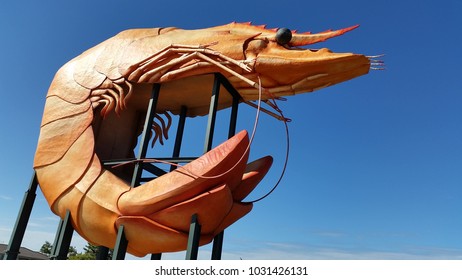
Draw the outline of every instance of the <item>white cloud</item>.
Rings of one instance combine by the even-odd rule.
[[[252,250],[243,250],[232,252],[228,256],[232,257],[239,256],[243,259],[254,260],[279,260],[277,259],[286,260],[421,260],[425,259],[438,260],[462,259],[462,249],[432,248],[411,248],[401,251],[386,251],[374,250],[352,249],[335,248],[308,246],[299,244],[281,243],[262,243],[257,247],[253,246]]]
[[[462,259],[462,250],[441,248],[422,248],[400,252],[372,250],[349,250],[336,248],[318,247],[310,247],[299,244],[281,243],[269,243],[252,244],[248,249],[244,248],[240,245],[239,250],[229,249],[223,249],[222,260],[318,260],[427,260],[453,260]],[[185,252],[171,253],[163,254],[162,260],[185,260]],[[210,247],[206,246],[199,249],[198,259],[206,260],[210,259],[211,253]],[[127,255],[127,259],[137,259],[139,258]],[[233,244],[228,244],[231,248]],[[145,259],[149,259],[148,255]]]
[[[318,236],[332,238],[336,238],[345,237],[347,234],[343,232],[337,231],[313,231],[313,234]]]
[[[305,244],[288,243],[280,242],[262,242],[225,239],[222,257],[225,260],[337,260],[447,260],[462,260],[462,249],[458,249],[434,247],[409,247],[399,251],[388,251],[369,249],[324,247],[318,246],[309,246]],[[30,226],[26,232],[23,241],[22,246],[34,250],[39,250],[45,241],[54,242],[56,226],[53,222],[54,226],[49,231],[45,230],[41,227]],[[87,242],[75,232],[70,246],[75,246],[78,252],[82,252]],[[10,227],[0,227],[0,242],[8,245],[12,230]],[[186,251],[174,253],[165,253],[162,257],[163,260],[184,260]],[[200,247],[198,259],[209,260],[211,256],[211,245]],[[127,254],[126,259],[141,259],[128,254]],[[142,259],[150,259],[149,255]]]
[[[9,196],[1,195],[0,194],[0,199],[5,200],[13,200],[13,198]]]

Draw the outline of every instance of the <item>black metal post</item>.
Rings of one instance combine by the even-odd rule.
[[[223,244],[224,236],[224,231],[222,231],[214,237],[212,251],[211,259],[214,260],[221,260]]]
[[[233,102],[231,110],[230,122],[228,134],[228,138],[230,138],[235,135],[236,131],[237,122],[237,118],[239,103],[239,98],[235,96],[233,96]]]
[[[154,260],[161,260],[162,256],[162,253],[158,253],[154,254],[151,254],[151,258],[149,259]]]
[[[179,121],[178,124],[176,136],[173,153],[172,154],[172,158],[178,158],[180,154],[180,151],[183,138],[185,124],[186,118],[187,109],[184,105],[181,108]],[[172,165],[170,169],[170,171],[176,170],[176,166]]]
[[[38,183],[36,174],[34,171],[28,190],[25,192],[18,216],[13,229],[9,244],[6,251],[3,260],[16,260],[20,252],[19,252],[21,245],[26,229],[32,210],[36,195],[36,192]]]
[[[149,143],[149,136],[152,126],[155,113],[161,85],[159,84],[153,84],[153,87],[146,114],[142,135],[140,140],[140,144],[137,157],[138,160],[142,159],[146,157],[147,150]],[[123,225],[119,225],[118,234],[113,254],[113,260],[123,259],[125,258],[126,250],[128,246],[128,242],[125,237],[124,229]],[[139,185],[143,169],[145,165],[141,162],[136,162],[131,183],[131,187],[136,187]],[[154,165],[151,167],[155,169]]]
[[[73,228],[71,222],[71,214],[69,210],[67,210],[66,213],[65,217],[60,225],[59,234],[59,238],[57,239],[57,243],[55,247],[55,249],[53,249],[54,254],[51,257],[51,259],[62,260],[66,260],[71,242],[74,229]]]
[[[144,124],[142,136],[140,141],[140,145],[137,157],[138,160],[146,157],[147,150],[149,143],[149,136],[152,126],[160,90],[160,84],[154,84],[153,87],[151,97],[148,106]],[[143,163],[137,162],[135,165],[134,173],[132,179],[131,186],[135,187],[139,185],[139,181],[143,170]]]
[[[191,222],[190,227],[188,241],[187,247],[186,260],[197,260],[198,254],[199,241],[200,241],[201,226],[198,220],[197,214],[194,214],[191,218]]]
[[[55,236],[55,237],[51,250],[50,255],[50,259],[52,259],[57,255],[57,251],[59,239],[61,234],[61,232],[63,229],[64,220],[62,219],[60,219],[59,222]]]
[[[117,239],[116,241],[116,245],[113,252],[113,260],[122,260],[125,258],[126,252],[128,246],[128,242],[125,236],[124,227],[124,225],[120,225],[118,229]]]
[[[204,153],[210,151],[212,147],[213,141],[214,128],[215,128],[216,115],[218,104],[220,86],[221,84],[217,76],[215,76],[210,105],[208,120],[207,128],[206,133],[204,149]]]
[[[99,260],[107,260],[109,255],[109,248],[108,248],[104,246],[98,246],[97,254],[96,255],[96,259]]]
[[[241,99],[240,95],[237,91],[226,78],[222,75],[218,73],[216,77],[224,87],[231,95],[233,99],[232,104],[231,112],[229,129],[228,138],[230,138],[235,135],[236,130],[237,118],[239,103]]]
[[[179,157],[184,131],[186,116],[187,108],[183,105],[181,108],[179,120],[177,130],[174,147],[172,155],[172,159],[177,158]],[[155,254],[151,254],[151,260],[160,260],[162,256],[162,253],[159,253]],[[175,165],[171,165],[170,170],[171,171],[175,170],[176,166]]]
[[[232,96],[233,100],[232,104],[228,134],[228,139],[235,135],[236,129],[237,120],[237,116],[240,98],[239,94],[229,82],[229,81],[220,74],[215,74],[215,80],[218,80]],[[224,230],[214,237],[212,251],[211,260],[221,260],[222,251],[224,236]]]

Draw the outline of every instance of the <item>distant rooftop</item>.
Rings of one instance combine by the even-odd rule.
[[[19,260],[48,260],[49,258],[48,256],[42,253],[35,251],[29,249],[21,246],[20,251],[18,257]],[[3,258],[6,252],[8,245],[6,244],[0,244],[0,260],[3,260]]]

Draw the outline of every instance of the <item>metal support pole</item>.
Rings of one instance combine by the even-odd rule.
[[[160,90],[160,84],[154,84],[153,87],[150,100],[148,106],[144,124],[142,136],[140,141],[140,145],[137,157],[138,160],[146,157],[147,150],[149,143],[149,136],[152,126]],[[135,165],[134,173],[132,178],[131,185],[133,188],[139,185],[140,178],[143,170],[143,163],[137,162]]]
[[[71,242],[74,229],[73,228],[71,222],[71,214],[69,210],[67,210],[66,213],[65,217],[63,221],[60,225],[59,233],[59,237],[56,244],[55,249],[52,250],[55,254],[51,256],[51,259],[62,260],[66,260]]]
[[[216,77],[224,87],[231,95],[233,99],[232,104],[231,112],[229,129],[228,138],[230,138],[235,135],[237,120],[237,116],[239,104],[241,97],[239,93],[237,91],[225,77],[221,74],[217,73],[215,77]]]
[[[162,253],[158,253],[154,254],[151,254],[151,258],[149,259],[154,260],[161,260],[162,256]]]
[[[187,108],[183,105],[181,108],[180,114],[175,141],[174,147],[172,155],[172,158],[178,158],[180,154],[180,151],[183,138],[184,130],[185,125]],[[159,253],[155,254],[151,254],[151,260],[160,260],[162,256],[162,253]],[[170,170],[171,171],[175,170],[177,166],[171,165]]]
[[[239,104],[239,98],[233,96],[233,102],[231,110],[230,122],[228,134],[228,138],[230,138],[234,136],[236,132],[237,121],[237,117]]]
[[[124,225],[120,225],[118,229],[118,231],[116,243],[113,254],[113,260],[122,260],[125,258],[126,252],[128,246],[128,242],[125,236],[124,227]]]
[[[235,135],[236,130],[237,118],[240,96],[239,94],[229,82],[229,81],[220,74],[215,74],[215,80],[217,80],[225,87],[228,92],[232,95],[233,99],[231,111],[229,128],[228,133],[228,139]],[[214,237],[212,251],[211,260],[221,260],[222,251],[224,236],[224,230]]]
[[[149,101],[142,133],[138,154],[136,159],[141,159],[146,157],[147,150],[149,143],[149,136],[152,126],[160,90],[160,84],[153,84],[153,87],[150,100]],[[113,260],[116,260],[125,258],[126,251],[128,244],[128,242],[125,237],[123,225],[120,225],[118,231],[118,235],[114,249]],[[139,185],[143,169],[143,162],[136,162],[131,183],[131,187],[136,187]]]
[[[222,231],[214,237],[212,251],[211,259],[214,260],[221,260],[222,251],[224,235],[224,231]]]
[[[220,74],[215,74],[211,100],[210,104],[208,124],[207,128],[205,144],[204,152],[211,150],[212,146],[213,138],[213,134],[215,126],[217,108],[219,97],[219,92],[221,84]],[[212,259],[221,258],[221,253],[223,238],[215,239],[214,238],[214,242],[212,252]],[[223,237],[223,235],[220,236]]]
[[[215,76],[214,83],[212,91],[211,101],[210,104],[209,115],[206,133],[204,149],[204,153],[210,151],[212,148],[214,129],[215,128],[216,114],[218,106],[219,92],[221,83],[220,82],[216,75]]]
[[[18,216],[13,229],[9,244],[6,251],[3,260],[16,260],[20,252],[19,252],[21,245],[25,232],[32,210],[35,199],[38,182],[37,179],[36,174],[34,171],[28,190],[25,192]]]
[[[96,255],[96,259],[99,260],[107,260],[109,255],[109,249],[107,247],[103,246],[98,246],[97,254]]]
[[[183,138],[185,124],[186,118],[187,109],[184,105],[181,108],[179,121],[178,124],[176,136],[173,153],[172,154],[172,158],[178,158],[180,154],[180,151]],[[170,169],[170,171],[176,170],[176,166],[172,165]]]
[[[191,222],[190,227],[188,241],[187,247],[186,260],[197,260],[198,254],[199,241],[200,241],[201,226],[198,220],[197,214],[194,214],[191,218]]]
[[[63,219],[60,219],[59,222],[55,236],[55,237],[51,250],[50,255],[50,259],[54,259],[54,258],[57,254],[57,252],[58,244],[62,229],[63,229],[63,223],[64,223]]]

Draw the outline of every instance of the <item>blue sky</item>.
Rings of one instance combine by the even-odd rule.
[[[338,52],[352,52],[370,55],[385,54],[386,71],[375,71],[351,81],[313,93],[295,96],[280,104],[286,116],[294,120],[289,124],[291,149],[286,175],[274,193],[254,206],[254,210],[225,232],[224,259],[462,259],[462,133],[461,58],[459,53],[462,46],[462,2],[458,1],[296,1],[273,3],[266,1],[233,1],[231,6],[211,1],[72,1],[2,1],[0,12],[0,95],[2,101],[0,151],[0,243],[8,243],[18,210],[32,174],[32,165],[46,93],[54,74],[61,65],[87,49],[125,29],[174,26],[191,29],[224,24],[234,21],[251,21],[257,24],[315,32],[361,24],[360,29],[312,47],[326,47]],[[271,154],[276,160],[270,172],[251,198],[257,198],[271,188],[280,174],[285,154],[285,137],[283,125],[272,118],[262,116],[252,148],[252,159]],[[46,240],[53,242],[58,220],[48,208],[43,196],[39,192],[23,245],[37,251]],[[238,129],[251,129],[253,122],[254,110],[241,105]],[[86,243],[75,236],[73,244],[79,248]],[[208,258],[209,246],[201,249],[201,257]],[[194,143],[183,152],[194,151]]]

